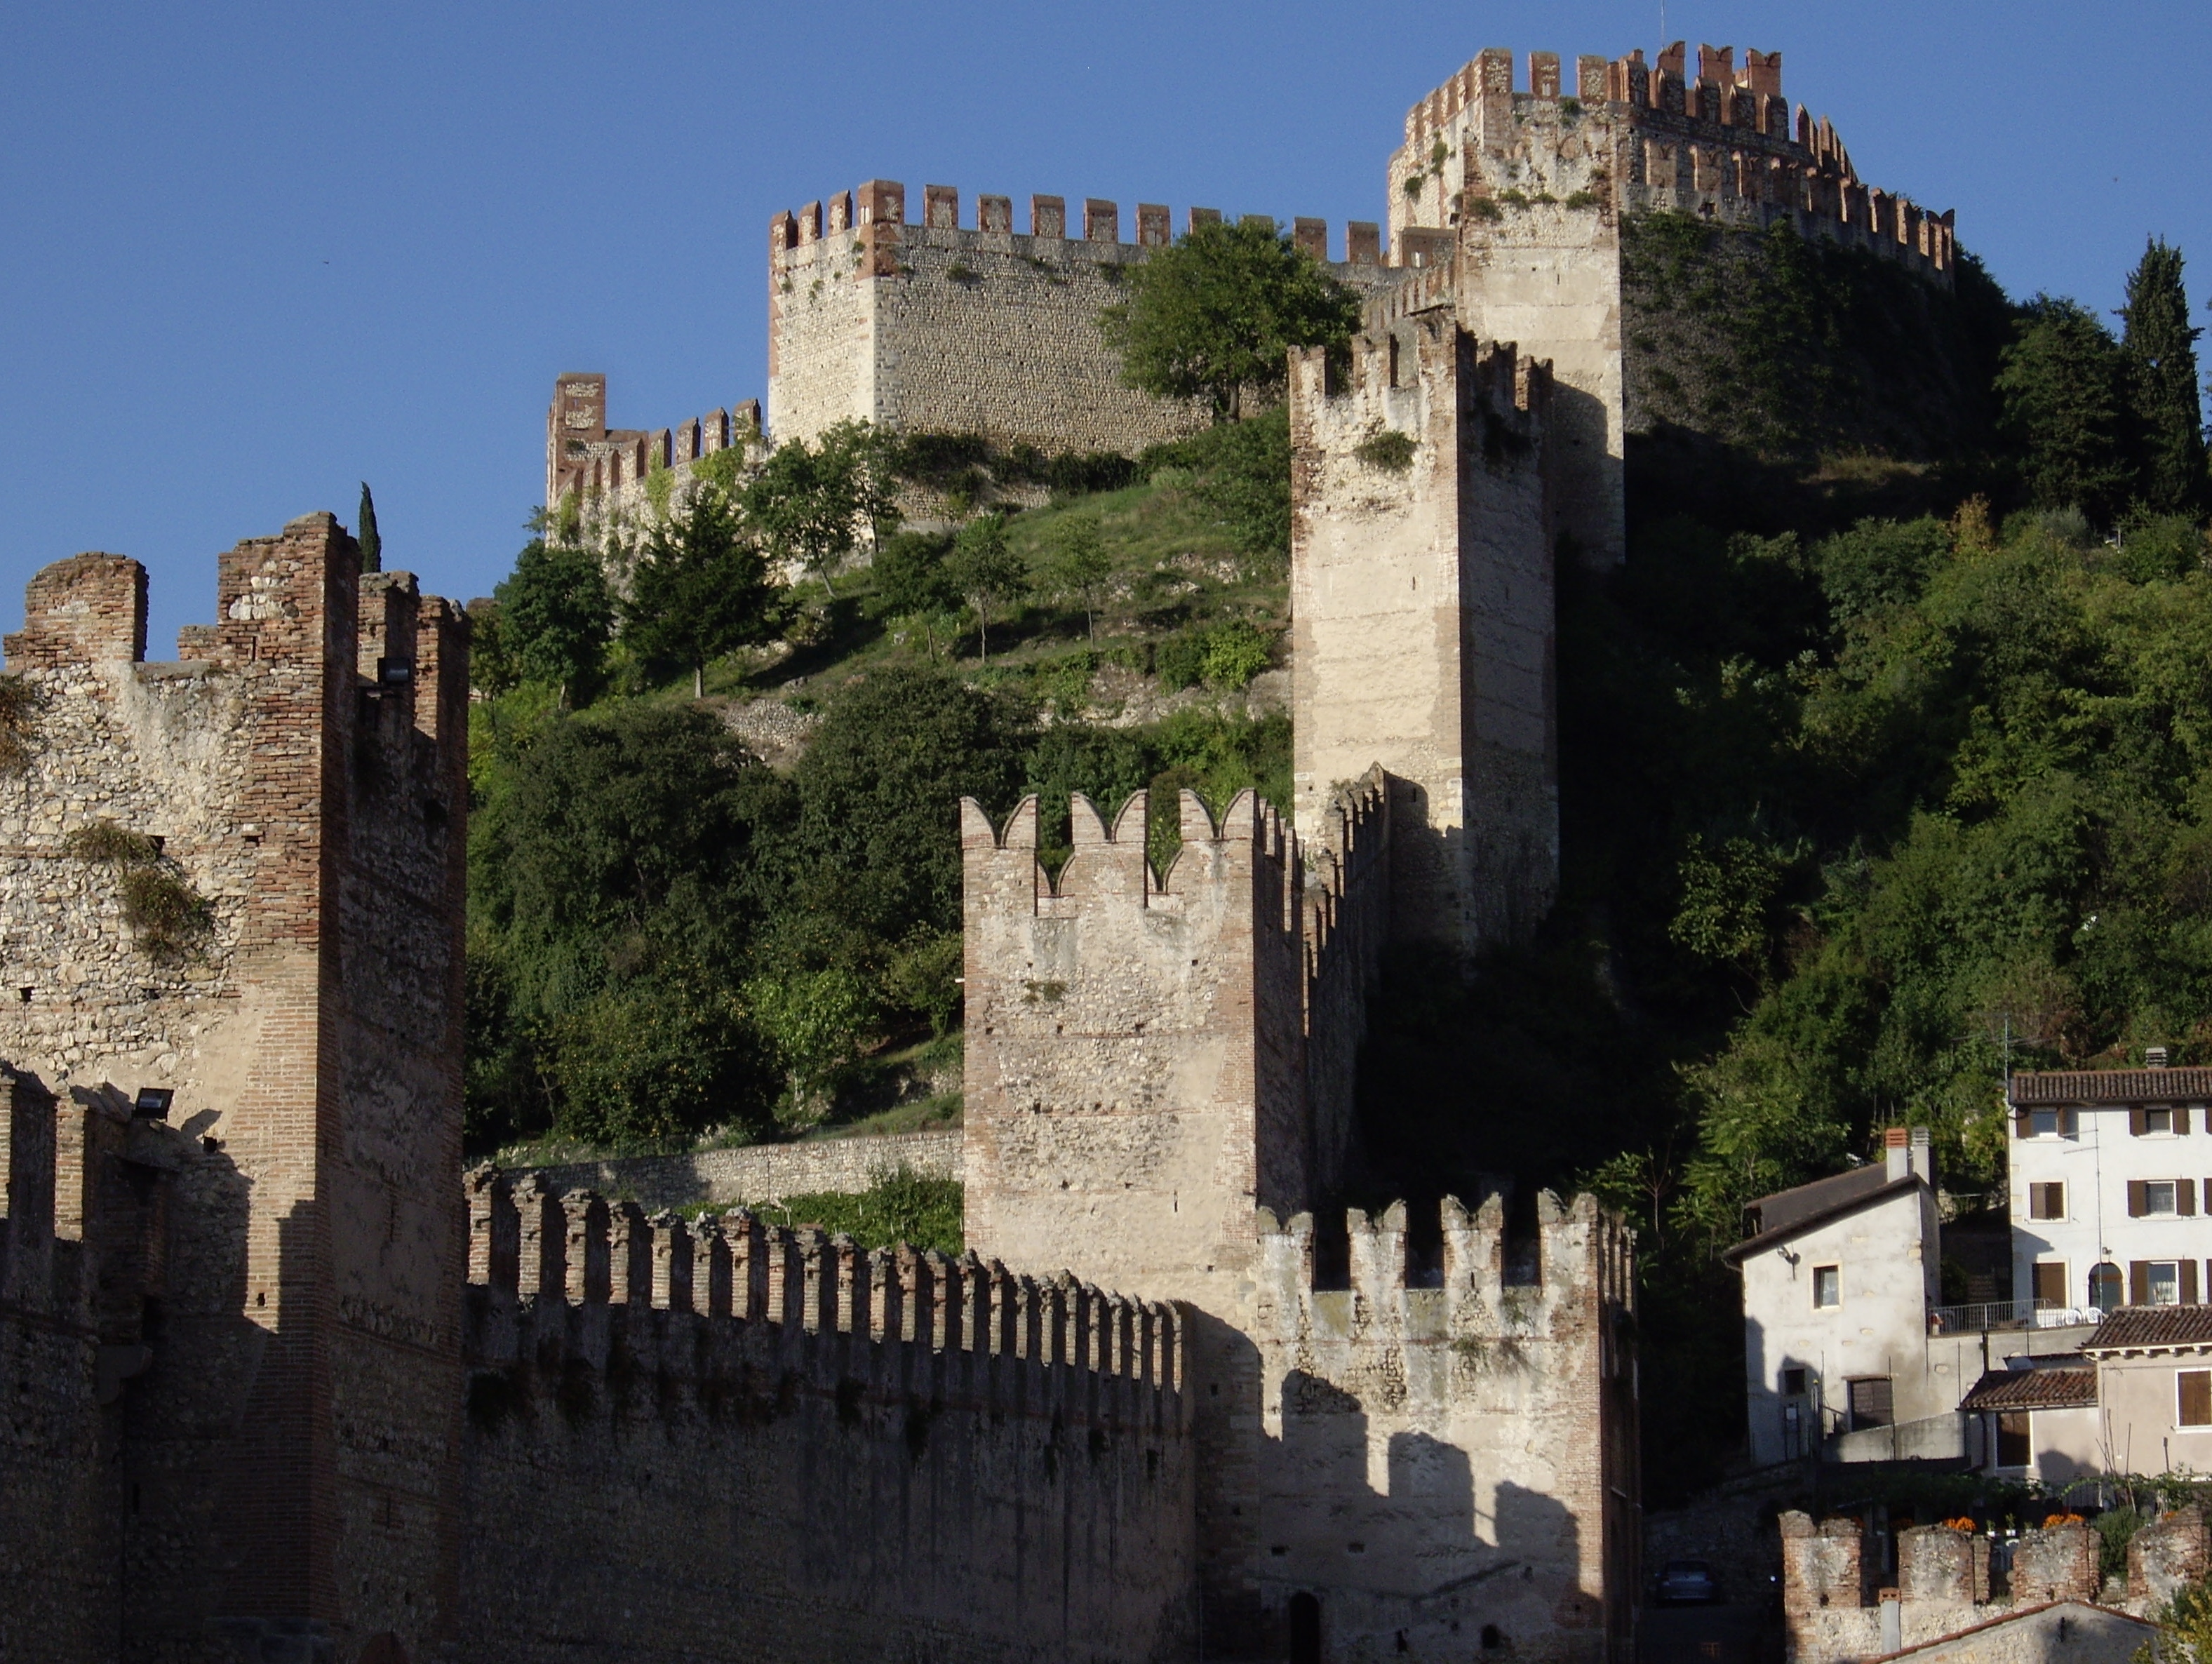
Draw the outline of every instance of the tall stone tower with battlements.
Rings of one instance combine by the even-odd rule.
[[[24,629],[5,640],[15,768],[0,779],[0,927],[7,967],[0,1048],[9,1066],[8,1316],[95,1360],[71,1422],[70,1370],[9,1385],[51,1395],[56,1426],[75,1426],[100,1491],[75,1519],[40,1509],[41,1555],[15,1595],[22,1657],[70,1657],[44,1611],[97,1616],[94,1656],[352,1660],[380,1635],[414,1655],[455,1622],[465,1215],[458,1200],[468,623],[456,605],[420,593],[407,573],[360,574],[358,547],[329,514],[313,514],[221,557],[215,623],[186,628],[174,662],[147,662],[145,570],[134,560],[88,553],[45,568],[30,583]],[[38,1496],[41,1444],[0,1482]]]

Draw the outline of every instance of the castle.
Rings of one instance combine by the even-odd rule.
[[[1832,131],[1782,104],[1778,57],[1701,52],[1694,80],[1681,52],[1579,63],[1574,98],[1554,58],[1486,52],[1414,109],[1389,168],[1389,229],[1354,225],[1338,271],[1368,297],[1350,355],[1298,354],[1291,366],[1296,800],[1291,823],[1249,793],[1215,815],[1185,793],[1180,853],[1164,873],[1145,860],[1146,803],[1071,808],[1074,853],[1055,877],[1038,865],[1037,807],[958,810],[965,884],[967,1253],[875,1252],[733,1212],[689,1219],[459,1164],[467,620],[400,573],[363,575],[344,530],[315,514],[221,557],[216,624],[185,630],[175,663],[145,662],[143,570],[119,556],[82,555],[38,574],[0,685],[0,913],[10,970],[0,1011],[8,1205],[0,1282],[0,1655],[58,1660],[684,1659],[738,1648],[764,1659],[1485,1658],[1613,1664],[1631,1655],[1639,1587],[1632,1242],[1592,1199],[1498,1193],[1348,1212],[1353,1072],[1380,951],[1395,938],[1463,954],[1533,929],[1558,886],[1553,566],[1620,558],[1625,437],[1640,420],[1621,228],[1655,208],[1863,245],[1940,287],[1952,270],[1951,224],[1861,185]],[[1198,418],[1120,387],[1095,325],[1120,270],[1169,240],[1166,210],[1143,204],[1127,246],[1114,205],[1036,199],[1020,236],[1006,200],[927,191],[921,224],[883,181],[771,227],[769,435],[782,440],[848,416],[1062,448],[1136,448]],[[563,375],[548,421],[547,504],[627,501],[758,434],[751,411],[655,432],[609,429],[605,378]]]

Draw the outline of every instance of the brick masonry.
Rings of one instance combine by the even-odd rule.
[[[457,610],[397,573],[360,577],[357,549],[329,514],[238,545],[218,562],[217,622],[185,629],[177,662],[144,663],[144,572],[134,561],[96,554],[56,563],[31,580],[24,630],[7,639],[8,671],[29,694],[21,772],[0,782],[0,919],[11,996],[0,1009],[0,1054],[58,1105],[57,1238],[98,1245],[98,1345],[118,1389],[96,1416],[124,1503],[103,1655],[200,1655],[222,1636],[276,1657],[319,1657],[385,1632],[418,1644],[449,1622],[457,1531],[461,1220],[447,1177],[458,1159],[467,626]],[[125,915],[127,886],[152,874],[201,900],[205,925],[177,949],[151,945]],[[85,859],[69,840],[102,822],[144,841],[133,859]],[[146,1088],[172,1094],[166,1138],[131,1120],[130,1104]]]

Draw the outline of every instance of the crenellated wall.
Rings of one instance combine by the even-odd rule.
[[[1379,763],[1393,794],[1392,929],[1401,938],[1433,941],[1458,954],[1527,936],[1549,909],[1558,881],[1551,367],[1471,337],[1441,302],[1410,313],[1380,305],[1340,367],[1318,349],[1292,355],[1290,395],[1292,457],[1291,589],[1294,771],[1300,825],[1322,813],[1337,783]],[[1424,272],[1401,295],[1409,304],[1431,280]]]
[[[741,1635],[745,1656],[771,1661],[896,1655],[995,1660],[1152,1660],[1188,1655],[1194,1633],[1192,1456],[1185,1424],[1185,1317],[1171,1304],[1124,1299],[1062,1274],[1043,1280],[974,1255],[857,1249],[848,1237],[776,1229],[743,1212],[684,1221],[479,1169],[471,1175],[470,1421],[464,1456],[470,1533],[460,1570],[467,1655],[497,1660],[686,1660],[722,1653]]]
[[[1346,1286],[1328,1287],[1317,1273],[1313,1217],[1261,1215],[1256,1339],[1262,1364],[1261,1424],[1269,1458],[1262,1466],[1252,1576],[1268,1609],[1281,1609],[1297,1591],[1321,1591],[1335,1656],[1455,1656],[1480,1645],[1525,1659],[1596,1661],[1624,1655],[1639,1578],[1632,1235],[1587,1194],[1567,1205],[1540,1194],[1533,1278],[1509,1269],[1504,1205],[1494,1194],[1472,1216],[1451,1197],[1440,1204],[1441,1254],[1432,1264],[1409,1266],[1407,1211],[1401,1202],[1376,1217],[1350,1212]]]
[[[1031,197],[1025,232],[1017,233],[1009,197],[978,197],[973,223],[963,225],[959,193],[950,186],[925,186],[919,216],[909,221],[904,185],[874,180],[771,220],[769,246],[769,431],[776,440],[811,437],[839,419],[863,419],[902,430],[977,433],[1001,444],[1030,443],[1048,451],[1135,451],[1206,425],[1204,409],[1156,399],[1121,384],[1119,360],[1098,333],[1098,313],[1123,298],[1122,272],[1172,240],[1170,212],[1165,205],[1139,203],[1128,243],[1117,203],[1087,198],[1075,214],[1061,197]],[[1377,227],[1356,222],[1346,228],[1344,259],[1328,269],[1362,293],[1389,286],[1397,275],[1382,264]],[[1325,221],[1294,220],[1292,241],[1328,263],[1330,235]],[[1216,210],[1191,208],[1187,226],[1221,219]]]
[[[568,506],[584,533],[594,535],[634,524],[655,506],[647,483],[657,473],[667,470],[669,500],[680,501],[690,489],[696,463],[731,448],[757,453],[763,444],[760,401],[744,400],[658,432],[609,428],[607,379],[602,373],[574,373],[558,377],[548,413],[545,506],[550,513]]]
[[[402,572],[361,576],[356,545],[329,514],[309,515],[228,551],[217,563],[217,622],[184,629],[176,663],[144,663],[145,574],[135,561],[88,554],[45,568],[29,584],[25,628],[5,641],[21,767],[0,777],[0,921],[9,998],[0,1003],[0,1056],[64,1106],[58,1235],[84,1242],[95,1183],[161,1194],[158,1304],[146,1307],[125,1255],[100,1270],[122,1292],[102,1319],[102,1343],[134,1367],[106,1424],[130,1516],[113,1559],[118,1590],[97,1656],[196,1656],[229,1643],[305,1659],[386,1632],[417,1645],[449,1616],[454,1473],[438,1459],[459,1435],[461,1218],[448,1182],[459,1158],[467,622]],[[166,1094],[174,1138],[129,1125],[129,1105],[146,1090]],[[142,1157],[158,1142],[175,1158],[158,1175]]]

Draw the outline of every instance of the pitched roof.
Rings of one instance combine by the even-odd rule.
[[[2036,1360],[2034,1367],[1987,1371],[1960,1401],[1960,1409],[1978,1411],[2004,1411],[2093,1407],[2099,1402],[2095,1367],[2076,1353]]]
[[[2212,1346],[2212,1306],[2126,1306],[2108,1313],[2083,1347],[2085,1352],[2168,1347]]]
[[[2212,1098],[2212,1067],[2168,1067],[2165,1068],[2066,1072],[2025,1072],[2011,1077],[2010,1095],[2013,1104],[2165,1102]]]
[[[1924,1182],[1917,1174],[1889,1181],[1885,1163],[1870,1164],[1756,1200],[1750,1206],[1758,1213],[1760,1229],[1751,1237],[1724,1252],[1723,1260],[1733,1264],[1785,1241],[1811,1227],[1830,1222],[1869,1204],[1922,1186]]]
[[[2147,1618],[2098,1602],[2070,1599],[2062,1599],[2006,1611],[1985,1621],[1918,1643],[1911,1647],[1868,1661],[1868,1664],[1885,1664],[1958,1641],[1966,1637],[2002,1625],[2017,1624],[2061,1606],[2094,1612],[2135,1625],[2147,1631],[2154,1631],[2157,1626]]]

